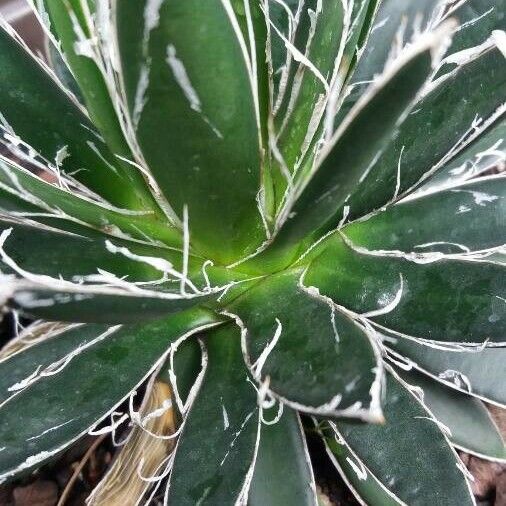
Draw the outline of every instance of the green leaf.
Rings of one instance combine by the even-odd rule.
[[[95,60],[87,54],[93,49],[101,49],[99,43],[101,27],[97,26],[100,22],[100,18],[96,10],[94,1],[68,0],[42,0],[47,15],[52,30],[60,44],[64,56],[77,81],[93,123],[104,137],[112,152],[126,157],[130,156],[130,150],[123,134],[104,76]],[[88,43],[88,52],[84,49]]]
[[[184,206],[188,206],[189,222],[193,243],[215,259],[228,263],[254,251],[266,239],[256,201],[260,187],[261,163],[255,99],[246,44],[228,1],[212,0],[203,3],[197,0],[159,3],[123,0],[117,4],[117,25],[122,74],[128,102],[129,113],[135,129],[139,145],[148,166],[177,215],[182,218]]]
[[[310,266],[305,278],[305,285],[316,287],[321,293],[347,309],[368,319],[381,329],[393,335],[400,334],[428,340],[480,344],[488,340],[503,344],[506,332],[506,269],[503,265],[470,259],[465,254],[443,255],[438,253],[418,254],[403,254],[397,251],[369,250],[353,245],[345,237],[335,234],[322,245],[323,252]]]
[[[61,83],[67,89],[75,96],[79,103],[83,104],[84,102],[79,86],[74,77],[71,70],[64,59],[64,58],[53,42],[49,39],[47,42],[48,49],[47,50],[47,56],[50,66]]]
[[[0,239],[0,247],[20,268],[31,273],[79,282],[84,280],[85,276],[97,274],[102,270],[120,277],[125,277],[129,281],[149,281],[162,279],[162,272],[145,262],[133,260],[121,254],[115,254],[107,250],[105,239],[98,234],[87,236],[63,232],[47,227],[38,227],[0,220],[0,234],[8,235],[4,243]],[[181,255],[170,254],[168,250],[122,242],[117,239],[109,243],[116,248],[128,247],[133,254],[143,256],[148,260],[158,257],[181,263]],[[0,261],[2,271],[12,273],[16,271]],[[11,228],[11,233],[5,232]]]
[[[372,250],[399,250],[405,252],[427,253],[433,251],[448,253],[457,253],[477,251],[506,245],[506,176],[491,176],[462,183],[445,190],[415,194],[377,214],[364,222],[358,222],[344,228],[343,232],[355,245]]]
[[[301,7],[298,0],[287,0],[282,4],[278,2],[270,2],[267,4],[270,21],[288,41],[296,46],[300,50],[304,50],[299,40],[296,40],[296,33],[301,40],[300,28],[301,24],[307,25],[305,13]],[[275,30],[271,26],[269,39],[270,45],[270,51],[269,55],[273,74],[269,77],[272,81],[273,109],[278,98],[281,100],[284,88],[280,87],[281,83],[287,82],[290,71],[294,64],[293,57],[287,49],[283,38],[279,36]],[[312,9],[315,2],[305,2]],[[293,80],[293,73],[291,77]]]
[[[369,31],[365,36],[366,42],[350,81],[349,92],[337,116],[337,125],[342,121],[364,93],[371,82],[384,71],[387,64],[393,48],[399,49],[399,36],[403,38],[401,43],[405,44],[412,39],[417,30],[427,30],[430,26],[430,22],[435,9],[438,4],[438,0],[418,0],[414,2],[410,0],[384,0],[379,2],[373,19]]]
[[[287,205],[285,214],[290,212],[277,241],[293,243],[324,227],[327,229],[338,224],[332,221],[338,211],[367,173],[371,164],[377,156],[389,143],[396,130],[398,120],[410,110],[410,105],[430,74],[432,67],[431,51],[439,44],[438,37],[434,37],[413,48],[394,64],[356,107],[348,119],[335,134],[332,140],[321,155],[321,161],[306,186],[298,191],[299,195],[291,210]]]
[[[144,182],[133,167],[124,164],[111,153],[80,106],[61,86],[53,76],[23,48],[23,46],[4,30],[0,28],[0,98],[2,119],[0,128],[3,132],[2,144],[6,145],[14,154],[30,162],[40,160],[44,166],[52,165],[56,169],[72,175],[81,182],[116,205],[129,207],[135,209],[153,209],[152,198]],[[18,137],[32,149],[25,155],[18,145]],[[132,181],[137,181],[134,187]]]
[[[465,394],[446,387],[440,383],[412,369],[410,372],[397,371],[401,378],[410,385],[416,386],[422,389],[423,393],[422,401],[439,421],[443,423],[450,431],[449,438],[454,446],[486,459],[506,461],[506,449],[505,444],[498,429],[485,406],[481,401]]]
[[[263,383],[266,389],[289,406],[310,413],[357,417],[375,421],[382,420],[378,397],[382,371],[377,348],[369,331],[332,304],[303,286],[303,270],[287,272],[270,277],[255,286],[229,306],[225,314],[235,316],[243,331],[243,348],[246,361],[255,379]]]
[[[0,463],[0,482],[11,479],[18,474],[38,467],[85,434],[100,421],[113,412],[148,376],[158,364],[162,363],[171,344],[181,337],[214,325],[216,321],[212,314],[200,310],[183,313],[151,324],[109,328],[107,333],[97,334],[94,339],[87,341],[92,334],[86,331],[87,326],[79,327],[83,332],[76,330],[54,337],[54,343],[45,343],[33,346],[0,363],[1,377],[5,377],[2,367],[7,367],[6,372],[17,371],[13,381],[15,395],[1,405],[0,445],[2,456]],[[64,339],[61,349],[55,345],[60,339]],[[25,381],[15,381],[22,376]],[[44,366],[38,369],[40,362]]]
[[[51,279],[48,281],[42,278],[41,282],[21,281],[11,281],[11,287],[7,286],[8,302],[10,306],[28,317],[53,321],[119,324],[153,320],[191,308],[208,304],[215,298],[216,294],[200,293],[182,294],[178,292],[163,291],[140,287],[136,285],[125,287],[120,283],[109,282],[102,285],[84,285]]]
[[[248,506],[278,506],[282,505],[305,506],[317,506],[316,489],[312,468],[301,423],[298,414],[285,406],[279,421],[270,425],[263,425],[261,431],[261,438],[248,500]],[[274,407],[269,415],[264,411],[263,415],[270,422],[275,421],[276,410]]]
[[[479,56],[475,56],[439,81],[433,82],[422,99],[415,105],[414,109],[399,127],[399,131],[396,137],[381,154],[346,203],[349,207],[349,219],[357,218],[377,209],[407,193],[424,178],[448,162],[504,112],[504,89],[506,85],[506,65],[504,65],[504,56],[498,48],[491,48]],[[486,90],[486,93],[477,93],[476,90]]]
[[[276,133],[277,141],[285,163],[290,170],[296,167],[297,160],[303,157],[315,134],[320,121],[324,114],[329,91],[337,75],[338,67],[340,63],[340,50],[343,36],[348,35],[343,32],[344,22],[344,9],[342,1],[333,0],[325,2],[316,2],[313,9],[304,9],[304,15],[310,19],[310,26],[304,46],[298,53],[303,53],[306,60],[298,64],[291,85],[286,94],[286,108],[277,119],[278,129]],[[272,37],[280,37],[273,25],[272,29]],[[301,60],[299,55],[295,60]]]
[[[13,395],[21,391],[28,377],[40,366],[39,372],[44,370],[62,358],[81,347],[92,346],[96,339],[107,331],[110,327],[106,325],[94,324],[70,324],[63,328],[55,324],[55,330],[47,330],[40,336],[43,340],[14,354],[6,359],[0,361],[0,403],[2,403]],[[25,335],[38,334],[38,325],[47,327],[47,323],[36,322],[22,332],[21,337]]]
[[[387,377],[384,405],[386,423],[382,425],[362,424],[340,421],[335,422],[336,432],[330,435],[338,446],[347,446],[353,455],[352,466],[357,476],[365,478],[364,483],[368,488],[371,478],[366,478],[371,474],[392,494],[401,502],[410,506],[434,504],[457,505],[473,505],[474,501],[470,488],[459,466],[463,466],[449,442],[429,413],[415,396],[396,378],[390,373]],[[353,482],[360,494],[360,479]],[[373,504],[384,504],[383,502],[373,502]]]
[[[246,499],[251,479],[260,433],[260,413],[257,404],[257,394],[242,360],[239,332],[231,324],[209,332],[205,340],[207,362],[199,390],[186,415],[181,434],[176,447],[176,455],[169,481],[166,502],[180,506],[202,504],[213,505],[234,504],[241,498]]]
[[[88,225],[100,232],[126,239],[152,242],[159,241],[179,248],[182,244],[181,232],[166,223],[160,222],[148,211],[137,212],[115,207],[85,191],[70,180],[63,178],[61,187],[48,183],[16,164],[0,157],[0,209],[11,211],[23,211],[22,216],[65,230],[74,231],[74,226],[67,221],[75,221],[79,224]]]
[[[460,23],[460,27],[453,37],[452,44],[449,49],[447,55],[453,55],[464,50],[477,46],[487,40],[494,30],[506,30],[506,20],[505,16],[506,8],[506,0],[468,0],[451,13],[451,16],[457,19]]]
[[[324,422],[320,422],[319,430],[324,440],[328,456],[340,474],[347,486],[355,496],[359,500],[361,504],[366,504],[382,506],[397,506],[403,504],[379,481],[377,477],[373,475],[364,463],[360,461],[343,439],[337,432],[335,424]]]
[[[506,408],[506,393],[503,387],[506,380],[506,372],[504,366],[506,358],[506,348],[496,348],[472,349],[460,348],[455,350],[435,348],[422,343],[407,339],[387,337],[384,343],[395,352],[395,358],[401,359],[406,356],[409,360],[409,366],[413,366],[449,387],[459,390],[488,402]]]
[[[472,143],[459,155],[440,169],[421,186],[415,193],[444,189],[461,183],[475,177],[500,165],[506,161],[506,120],[500,119]]]

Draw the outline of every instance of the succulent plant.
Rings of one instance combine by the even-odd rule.
[[[496,170],[505,162],[506,8],[505,0],[39,0],[33,5],[48,34],[50,66],[34,56],[6,24],[0,34],[0,108],[2,153],[0,163],[0,303],[5,311],[34,320],[5,348],[0,366],[0,481],[13,480],[49,462],[86,434],[110,434],[130,427],[131,437],[120,453],[146,481],[131,503],[148,504],[157,493],[170,505],[317,505],[316,485],[306,443],[308,432],[322,439],[332,462],[363,504],[473,505],[467,473],[454,448],[504,462],[505,445],[483,402],[505,407],[506,313],[506,177]],[[148,448],[159,440],[165,445],[156,466],[145,467]],[[169,413],[172,421],[160,433],[149,427]]]

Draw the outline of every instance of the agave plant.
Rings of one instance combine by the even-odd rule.
[[[473,505],[467,473],[454,448],[504,462],[506,446],[482,401],[505,407],[506,303],[505,237],[506,177],[496,170],[505,161],[506,20],[505,0],[39,0],[33,6],[47,30],[51,67],[34,57],[6,24],[0,34],[0,112],[3,153],[0,162],[0,301],[6,311],[36,320],[9,344],[0,363],[0,482],[22,476],[53,460],[84,435],[129,430],[141,439],[120,451],[144,480],[144,489],[129,502],[147,504],[157,492],[172,505],[317,505],[315,481],[305,439],[308,431],[322,437],[332,462],[363,504]],[[148,472],[138,451],[157,441],[171,442]],[[174,426],[157,433],[147,422],[172,415]],[[143,394],[148,400],[158,384],[157,401],[138,406]]]

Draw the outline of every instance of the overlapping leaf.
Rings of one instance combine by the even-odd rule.
[[[72,182],[62,178],[61,187],[46,182],[15,163],[2,158],[0,162],[0,209],[6,211],[15,216],[26,217],[59,228],[73,232],[75,228],[71,221],[90,226],[105,234],[151,242],[161,241],[172,246],[180,246],[183,240],[179,231],[166,222],[160,222],[148,210],[137,212],[112,206],[80,187],[75,187]]]
[[[48,342],[33,346],[0,363],[0,370],[6,366],[6,373],[14,374],[8,390],[12,396],[0,406],[2,422],[0,429],[2,456],[0,460],[0,482],[10,479],[17,473],[31,470],[56,455],[113,411],[118,404],[132,393],[162,359],[172,343],[182,336],[216,324],[216,319],[209,313],[192,311],[146,325],[110,327],[93,326],[97,332],[94,337],[88,326],[82,326],[54,338],[54,342]],[[116,414],[112,422],[119,422]],[[61,346],[54,346],[61,339]]]
[[[205,249],[208,254],[225,262],[240,258],[255,250],[265,238],[256,200],[259,189],[261,163],[255,99],[251,73],[251,63],[244,38],[229,2],[214,0],[207,2],[132,2],[123,0],[117,3],[117,25],[122,74],[127,97],[129,112],[140,148],[148,166],[177,215],[182,219],[184,206],[188,205],[189,223],[194,245]]]
[[[257,395],[241,356],[240,332],[230,324],[209,332],[205,340],[207,362],[197,397],[193,402],[185,419],[182,432],[176,448],[176,455],[170,477],[166,499],[169,503],[181,505],[207,504],[211,505],[232,504],[247,496],[256,455],[260,428],[260,411],[257,405]]]
[[[391,331],[421,339],[479,344],[487,341],[504,342],[506,319],[506,270],[502,265],[491,262],[479,261],[457,255],[447,258],[437,253],[428,253],[426,258],[419,254],[405,255],[397,251],[371,250],[354,246],[344,236],[337,234],[329,240],[324,252],[311,265],[306,275],[305,284],[318,288],[321,294],[330,297],[337,303],[371,320],[376,324]]]
[[[444,424],[450,431],[449,438],[452,444],[468,452],[476,454],[484,458],[494,460],[506,461],[506,447],[498,428],[495,424],[484,404],[479,400],[460,392],[457,392],[426,376],[414,370],[410,372],[399,372],[400,377],[409,384],[420,388],[423,393],[422,399],[424,403],[434,415],[437,420]]]
[[[430,89],[400,126],[395,140],[384,149],[355,188],[347,202],[350,218],[363,216],[393,200],[410,189],[439,165],[445,165],[469,143],[485,131],[487,125],[494,122],[504,111],[504,88],[506,84],[506,67],[503,53],[491,42],[490,47],[482,53],[473,54],[456,69],[437,82],[431,84]],[[487,90],[485,94],[476,90]],[[467,99],[462,101],[464,95]]]
[[[462,470],[463,465],[447,439],[431,415],[420,402],[400,381],[388,373],[384,405],[386,421],[385,425],[355,424],[344,421],[336,422],[334,428],[328,427],[325,431],[330,444],[330,449],[339,461],[347,465],[341,470],[351,481],[359,497],[373,504],[397,504],[424,505],[428,504],[473,505],[474,501],[468,484]]]
[[[299,191],[300,195],[291,209],[278,240],[284,243],[294,243],[321,228],[335,225],[332,220],[345,203],[358,184],[366,177],[371,165],[390,142],[396,131],[398,122],[409,110],[412,102],[430,74],[432,66],[432,52],[441,41],[436,37],[426,39],[410,51],[388,71],[363,100],[358,104],[347,120],[336,133],[321,156],[321,162],[305,187]]]
[[[357,246],[373,250],[396,250],[406,252],[425,253],[437,251],[445,253],[466,253],[496,248],[506,244],[506,176],[497,176],[473,180],[439,191],[420,193],[380,212],[366,221],[350,225],[343,230],[347,237]]]
[[[0,32],[0,62],[2,69],[0,81],[0,91],[3,138],[2,142],[17,155],[30,160],[35,156],[40,156],[44,165],[51,165],[57,170],[65,171],[114,204],[135,209],[143,208],[154,209],[152,199],[142,178],[132,166],[123,165],[119,159],[110,152],[102,138],[97,132],[85,113],[48,72],[8,33],[3,28]]]
[[[506,161],[506,120],[502,118],[495,123],[480,137],[450,162],[446,164],[442,167],[419,188],[415,193],[431,191],[453,186],[470,179],[479,176],[485,172],[503,166]]]
[[[503,386],[506,381],[504,363],[506,356],[506,348],[463,349],[449,350],[430,347],[412,340],[394,338],[388,337],[387,346],[396,352],[395,358],[408,357],[408,366],[415,367],[451,388],[459,390],[468,394],[499,405],[503,407],[506,406],[506,396]]]
[[[301,423],[298,414],[294,411],[285,407],[279,419],[275,414],[276,408],[264,412],[264,418],[275,416],[272,420],[267,419],[261,430],[261,437],[255,464],[255,469],[248,497],[248,504],[252,506],[277,506],[283,504],[306,506],[317,506],[316,489],[312,468]]]
[[[106,27],[95,26],[105,18],[97,13],[94,1],[67,0],[63,1],[43,0],[38,3],[39,13],[46,21],[59,43],[63,54],[79,85],[80,91],[85,100],[87,108],[94,124],[104,137],[113,152],[127,157],[130,151],[123,135],[104,75],[105,68],[100,69],[105,63],[93,53],[101,50],[98,45]]]
[[[228,307],[227,314],[235,315],[243,330],[243,344],[246,361],[256,379],[264,383],[266,388],[289,405],[304,411],[322,414],[339,414],[376,421],[381,420],[381,412],[379,404],[379,389],[382,372],[374,337],[371,333],[334,305],[303,286],[302,271],[289,271],[269,278],[255,286]]]

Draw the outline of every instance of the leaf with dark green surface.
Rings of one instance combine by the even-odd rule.
[[[504,89],[506,85],[506,67],[503,53],[497,48],[491,48],[450,73],[439,83],[433,83],[429,92],[415,105],[414,109],[399,127],[399,133],[377,159],[364,179],[354,190],[347,203],[350,209],[349,218],[357,218],[383,206],[409,190],[439,165],[445,165],[493,119],[504,113]],[[469,97],[466,101],[461,100],[463,96]],[[475,93],[476,89],[484,92]]]
[[[451,12],[452,17],[458,20],[460,26],[454,36],[450,47],[447,54],[452,60],[452,55],[469,49],[478,46],[486,41],[494,30],[506,30],[506,0],[467,0]]]
[[[366,91],[371,82],[384,71],[394,48],[399,49],[399,39],[406,43],[412,39],[418,29],[426,30],[438,4],[439,0],[419,0],[415,2],[411,0],[384,0],[376,4],[377,11],[373,19],[372,25],[365,36],[366,42],[350,80],[350,94],[344,100],[342,107],[337,116],[337,126],[341,122]]]
[[[293,86],[293,93],[287,96],[288,103],[285,111],[278,120],[277,143],[283,157],[283,161],[290,170],[294,170],[298,159],[304,155],[312,140],[321,119],[325,112],[325,105],[331,85],[337,73],[337,67],[340,62],[339,56],[343,37],[347,34],[343,31],[345,14],[343,3],[338,0],[332,0],[325,2],[317,2],[314,11],[302,14],[311,18],[311,25],[303,52],[306,59],[299,64],[293,79],[298,84]],[[273,26],[273,37],[281,37]],[[307,63],[311,62],[311,68]]]
[[[429,76],[432,66],[432,58],[431,53],[439,43],[437,36],[433,40],[428,39],[412,49],[373,86],[366,97],[358,104],[347,120],[335,134],[333,139],[322,154],[320,163],[304,188],[299,190],[299,195],[278,237],[278,243],[294,243],[319,229],[328,229],[338,224],[332,221],[355,188],[367,175],[371,164],[390,142],[396,131],[399,119],[409,111],[411,104]]]
[[[2,403],[23,388],[28,378],[40,367],[40,371],[44,371],[55,362],[80,348],[93,345],[94,340],[108,330],[110,326],[97,324],[78,324],[70,325],[63,329],[59,328],[52,332],[46,332],[44,340],[14,354],[6,359],[0,361],[0,369],[2,373],[0,377],[0,403]],[[34,323],[32,327],[28,327],[25,331],[27,335],[36,331],[37,323]]]
[[[48,183],[17,164],[0,157],[0,208],[9,211],[20,211],[24,212],[23,216],[66,230],[73,231],[73,226],[67,224],[69,220],[90,226],[94,229],[106,234],[118,236],[127,239],[132,238],[138,241],[156,241],[180,248],[182,242],[182,235],[179,230],[155,218],[151,212],[147,211],[139,212],[128,209],[117,208],[100,199],[94,199],[88,194],[71,187],[61,187]]]
[[[67,173],[72,173],[75,178],[116,205],[130,207],[135,209],[144,208],[153,209],[152,199],[144,182],[135,175],[135,170],[128,165],[124,166],[109,150],[86,114],[47,71],[15,40],[4,29],[0,29],[0,64],[2,71],[0,78],[0,96],[3,137],[2,143],[9,147],[16,143],[11,136],[18,136],[50,164]],[[133,185],[133,180],[140,180],[139,184]]]
[[[499,406],[506,407],[506,393],[504,387],[506,380],[506,370],[504,366],[506,358],[506,348],[465,349],[449,350],[434,348],[412,340],[388,337],[384,343],[395,352],[397,358],[407,357],[410,364],[445,385]],[[488,374],[483,374],[484,370]]]
[[[39,282],[12,282],[12,288],[7,287],[8,305],[28,317],[53,321],[119,324],[155,320],[187,309],[212,304],[218,293],[196,293],[182,294],[178,291],[151,290],[149,286],[145,289],[135,285],[126,287],[121,282],[106,276],[103,280],[104,285],[82,285],[53,279],[47,280],[43,279]]]
[[[502,265],[484,261],[473,261],[461,255],[454,255],[447,258],[439,254],[427,253],[428,257],[403,255],[398,252],[371,250],[350,245],[337,232],[321,247],[325,250],[310,266],[305,278],[305,285],[316,287],[321,293],[347,309],[368,318],[380,328],[426,340],[480,344],[487,341],[503,343],[506,335],[506,305],[503,300],[506,296],[506,268]]]
[[[74,77],[71,70],[67,64],[63,56],[52,41],[48,41],[47,57],[48,61],[56,76],[60,81],[64,87],[70,91],[78,101],[82,104],[84,103],[79,86]]]
[[[2,422],[0,429],[0,445],[3,449],[0,461],[0,481],[10,480],[17,473],[31,470],[59,453],[80,437],[85,434],[133,392],[157,365],[162,362],[172,343],[184,335],[197,332],[217,323],[212,314],[202,311],[192,311],[144,325],[114,327],[90,340],[91,334],[86,330],[87,326],[80,327],[83,332],[75,331],[55,337],[55,341],[33,346],[1,363],[0,370],[5,367],[16,370],[17,376],[28,380],[16,382],[15,394],[0,407]],[[53,345],[62,338],[62,349]],[[40,360],[46,366],[37,370]],[[67,353],[74,342],[74,351]]]
[[[97,14],[94,1],[68,0],[42,0],[45,8],[52,30],[60,44],[64,56],[76,79],[93,122],[105,139],[112,151],[123,156],[129,156],[130,152],[128,145],[124,137],[104,76],[96,62],[90,55],[95,51],[106,48],[100,48],[100,30],[105,28],[98,26],[101,19]]]
[[[241,32],[234,29],[235,14],[226,11],[226,2],[211,0],[204,3],[194,0],[183,2],[164,2],[155,13],[146,10],[148,3],[123,0],[117,4],[117,25],[122,74],[127,95],[129,112],[134,125],[138,142],[147,164],[177,215],[182,218],[184,205],[188,206],[190,228],[194,244],[220,261],[229,262],[251,253],[266,239],[256,201],[259,189],[261,157],[254,96],[249,68],[251,64],[245,52],[245,42]]]
[[[316,487],[304,433],[298,414],[285,406],[280,419],[271,425],[263,425],[261,431],[261,437],[248,499],[248,506],[277,506],[282,505],[317,506]],[[277,408],[263,411],[263,415],[269,423],[275,421]]]
[[[0,217],[0,234],[10,229],[11,231],[3,244],[0,240],[3,251],[22,269],[31,273],[65,279],[69,281],[82,281],[85,276],[98,274],[100,270],[111,273],[119,277],[125,277],[130,281],[148,281],[159,280],[163,274],[147,263],[130,259],[125,256],[111,253],[106,246],[106,241],[98,234],[91,237],[63,232],[45,227],[37,227],[13,222],[3,221]],[[131,251],[135,254],[153,258],[161,256],[159,249],[151,247],[132,244],[128,244]],[[163,255],[167,257],[167,261],[175,261],[181,264],[181,255],[171,255],[169,251],[163,251]],[[14,273],[15,271],[0,260],[0,264],[4,273]],[[120,241],[114,240],[115,247],[120,247]],[[125,247],[125,243],[121,243],[121,247]]]
[[[206,355],[203,351],[203,344],[200,340],[194,339],[187,339],[171,350],[170,362],[163,367],[159,375],[166,383],[171,385],[173,397],[176,402],[178,410],[178,414],[182,421],[187,403],[191,401],[190,396],[192,388],[198,388],[198,383],[197,379],[199,374],[205,367]]]
[[[399,250],[405,252],[427,253],[433,251],[448,253],[457,253],[478,251],[503,246],[506,242],[506,176],[493,176],[480,179],[474,179],[441,191],[416,194],[380,212],[366,221],[352,224],[344,228],[343,233],[357,246],[373,250]]]
[[[386,393],[384,404],[386,421],[384,425],[360,424],[343,421],[336,421],[337,432],[328,431],[335,444],[348,446],[356,457],[353,461],[353,470],[359,477],[370,473],[403,504],[424,506],[428,504],[463,505],[473,505],[474,501],[470,488],[462,471],[458,466],[463,466],[457,455],[431,415],[414,395],[390,372],[386,377]],[[356,479],[353,485],[358,487],[361,481]],[[366,465],[367,473],[362,468],[362,462]],[[366,486],[371,478],[364,480]],[[392,504],[391,500],[386,504]]]
[[[487,130],[450,162],[435,172],[420,188],[415,191],[414,195],[418,193],[451,187],[460,183],[481,175],[486,172],[502,166],[506,161],[506,120],[501,118],[487,129]]]
[[[257,450],[260,428],[260,411],[257,405],[257,394],[242,360],[240,331],[230,324],[209,332],[205,339],[207,362],[202,380],[197,396],[189,408],[176,449],[176,454],[169,481],[167,500],[170,504],[185,505],[205,504],[212,505],[234,504],[241,498],[246,499]]]
[[[499,431],[482,401],[449,388],[419,372],[413,370],[408,372],[404,371],[397,371],[401,378],[407,383],[421,388],[423,392],[423,402],[433,414],[435,418],[446,426],[450,432],[449,438],[452,444],[465,451],[479,456],[486,459],[506,461],[506,447]]]
[[[299,50],[304,49],[300,43],[295,43],[295,36],[301,19],[302,11],[302,6],[298,0],[288,0],[283,3],[275,2],[271,2],[267,4],[270,21],[280,32],[284,38],[279,36],[276,31],[271,28],[271,34],[269,39],[270,47],[270,54],[272,73],[273,100],[273,110],[276,105],[276,101],[282,99],[283,87],[286,91],[285,83],[288,78],[292,65],[296,65],[284,42],[285,39],[296,46]]]
[[[320,422],[319,431],[324,440],[328,456],[348,487],[359,501],[362,504],[368,504],[382,506],[397,506],[403,504],[399,499],[395,497],[381,481],[376,476],[372,474],[363,461],[359,460],[343,438],[338,434],[335,423]]]
[[[227,313],[238,316],[243,332],[245,359],[256,379],[261,382],[268,381],[266,388],[288,405],[305,412],[329,415],[353,416],[374,421],[381,420],[381,412],[378,395],[382,372],[381,363],[373,336],[328,300],[324,300],[302,286],[302,270],[273,275],[252,288],[227,308]]]

